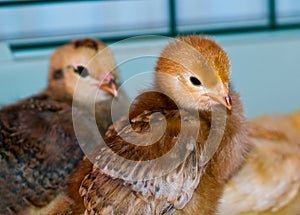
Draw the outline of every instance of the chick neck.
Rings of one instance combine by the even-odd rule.
[[[41,93],[47,97],[56,101],[68,104],[70,106],[72,106],[73,98],[74,97],[64,92],[64,90],[59,88],[58,89],[54,87],[49,87],[49,86]]]
[[[233,175],[237,172],[243,163],[249,149],[247,138],[247,132],[246,119],[244,115],[242,103],[237,92],[231,89],[230,94],[232,101],[232,109],[226,111],[226,122],[222,137],[221,141],[216,151],[213,156],[209,161],[206,168],[205,173],[202,177],[198,186],[195,190],[192,198],[183,210],[178,211],[176,214],[216,214],[218,202],[223,192],[225,184],[230,178]],[[218,116],[213,120],[209,111],[199,111],[200,118],[207,122],[208,127],[202,126],[202,132],[206,133],[211,131],[204,129],[210,129],[219,123],[218,120],[222,120],[222,116]]]

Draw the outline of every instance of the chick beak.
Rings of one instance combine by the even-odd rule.
[[[228,95],[222,96],[210,93],[205,94],[214,100],[225,106],[227,109],[231,110],[232,106],[232,101],[230,96]]]
[[[99,90],[100,89],[110,94],[115,97],[118,95],[117,84],[116,84],[114,76],[110,74],[108,74],[104,79],[99,86]]]
[[[225,103],[225,105],[230,111],[232,107],[232,101],[230,96],[228,95],[224,97]]]

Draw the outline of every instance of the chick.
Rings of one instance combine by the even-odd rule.
[[[281,215],[300,214],[300,174],[299,170],[300,166],[300,112],[296,112],[288,115],[274,117],[266,116],[258,118],[253,121],[249,122],[249,141],[252,147],[246,162],[238,173],[227,183],[224,194],[221,200],[221,204],[219,208],[220,214],[229,215],[243,214],[244,215],[266,215],[264,214]]]
[[[83,179],[79,191],[83,199],[83,203],[77,203],[67,213],[76,214],[202,214],[208,215],[215,214],[218,200],[221,196],[225,183],[233,173],[237,170],[244,159],[247,149],[246,140],[245,119],[241,102],[238,95],[230,86],[230,69],[229,60],[224,50],[212,40],[204,37],[194,35],[181,37],[172,42],[163,49],[156,66],[155,83],[153,88],[137,97],[130,110],[129,121],[126,116],[109,128],[105,136],[106,147],[100,147],[96,152],[94,167],[88,167],[90,172],[85,176],[79,173],[76,177]]]
[[[116,92],[116,83],[118,79],[114,66],[113,56],[109,49],[105,49],[105,55],[97,55],[97,53],[107,47],[102,42],[90,39],[85,39],[74,41],[57,49],[52,56],[50,61],[49,80],[48,87],[39,94],[20,101],[15,104],[4,107],[0,110],[0,157],[1,161],[0,176],[0,191],[1,195],[0,208],[0,214],[14,214],[43,213],[36,211],[47,205],[60,193],[65,189],[67,180],[82,159],[83,154],[77,142],[73,126],[72,113],[78,117],[91,117],[81,108],[85,106],[77,102],[78,106],[72,108],[73,95],[76,90],[81,90],[80,94],[75,98],[82,102],[86,102],[88,98],[93,98],[102,110],[99,110],[102,125],[104,130],[109,123],[106,111]],[[109,71],[113,72],[106,76]]]
[[[48,78],[49,82],[47,89],[44,93],[52,99],[64,102],[70,105],[74,104],[92,113],[94,109],[96,112],[96,120],[100,130],[103,134],[105,132],[107,127],[111,124],[111,113],[110,109],[112,100],[117,94],[117,88],[120,84],[119,75],[118,71],[116,67],[114,57],[112,52],[105,44],[100,41],[91,39],[87,39],[75,40],[55,50],[50,59],[50,69]],[[118,91],[118,99],[125,104],[127,101],[127,97],[123,91]],[[62,70],[71,64],[75,69],[74,71],[69,70],[63,74]],[[93,105],[97,107],[95,109]]]

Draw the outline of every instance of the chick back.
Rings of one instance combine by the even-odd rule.
[[[1,161],[0,176],[0,191],[1,195],[0,208],[0,214],[14,214],[33,206],[39,208],[45,206],[59,194],[66,186],[67,179],[77,166],[83,155],[82,151],[78,145],[74,132],[72,120],[72,112],[71,107],[65,104],[53,101],[43,94],[38,96],[24,100],[14,105],[4,107],[0,112],[0,157]]]

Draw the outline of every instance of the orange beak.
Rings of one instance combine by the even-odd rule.
[[[115,78],[112,74],[108,74],[104,79],[99,86],[99,90],[100,89],[110,94],[115,97],[118,95],[118,91],[116,81],[115,83]]]
[[[231,110],[232,106],[232,104],[231,97],[228,95],[223,96],[212,94],[214,93],[207,93],[205,94],[214,100],[225,106],[227,109]]]
[[[224,97],[225,103],[225,105],[230,111],[232,107],[232,101],[230,96],[228,95]]]

